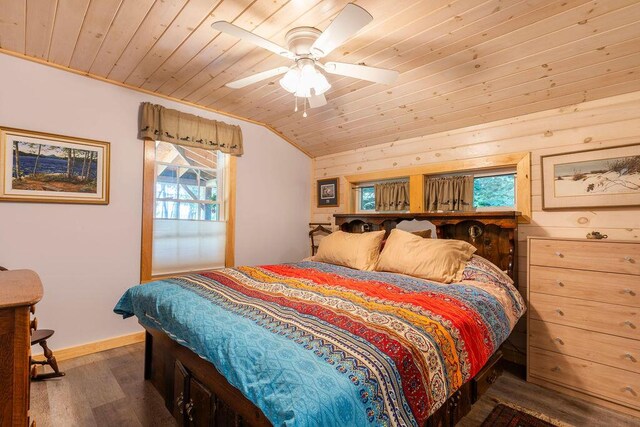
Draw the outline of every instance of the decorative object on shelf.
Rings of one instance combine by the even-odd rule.
[[[97,204],[109,204],[109,196],[110,143],[106,142],[11,128],[0,128],[0,200],[18,202]]]
[[[330,179],[317,180],[317,207],[335,207],[339,206],[339,178],[330,178]]]
[[[542,177],[543,209],[557,209],[595,207],[632,206],[640,205],[640,144],[582,151],[541,157]]]
[[[302,26],[291,29],[285,36],[287,48],[281,46],[233,24],[225,21],[213,22],[212,28],[253,44],[295,62],[292,66],[282,66],[227,83],[226,86],[233,89],[240,89],[252,84],[284,74],[283,78],[279,80],[281,87],[295,96],[295,111],[298,112],[298,97],[303,101],[303,117],[307,117],[306,107],[315,108],[328,104],[324,94],[331,86],[322,72],[364,80],[376,83],[389,84],[394,82],[399,75],[398,71],[367,66],[363,64],[353,64],[337,62],[320,63],[320,59],[325,57],[348,40],[373,20],[372,16],[360,6],[349,2],[323,32],[313,27]]]
[[[607,239],[608,237],[608,235],[604,234],[599,233],[601,232],[595,231],[589,232],[586,236],[587,239],[598,239],[596,240]]]
[[[331,234],[332,232],[330,228],[331,224],[329,223],[324,223],[322,224],[317,224],[316,227],[309,231],[309,235],[311,242],[311,254],[312,256],[316,254],[319,245],[316,242],[316,235],[323,235],[325,236]],[[312,226],[311,222],[309,225]]]

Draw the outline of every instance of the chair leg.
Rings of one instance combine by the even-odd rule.
[[[32,380],[37,381],[52,378],[61,377],[65,375],[65,373],[60,371],[55,357],[51,349],[47,345],[46,339],[39,342],[39,343],[43,350],[45,358],[47,359],[46,362],[32,362],[35,369],[35,364],[50,365],[54,372],[50,373],[41,374],[37,374],[37,370],[32,370]]]
[[[54,356],[52,351],[47,345],[47,344],[46,340],[44,340],[39,343],[40,345],[43,349],[44,355],[47,360],[48,363],[54,371],[54,372],[58,374],[60,373],[55,356]]]

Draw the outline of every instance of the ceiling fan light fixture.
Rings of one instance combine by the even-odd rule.
[[[316,70],[316,75],[315,75],[313,87],[315,95],[319,95],[323,94],[328,91],[331,87],[331,85],[323,74],[317,71]]]
[[[291,93],[297,93],[300,79],[300,70],[297,68],[292,68],[287,72],[279,82],[282,88]]]

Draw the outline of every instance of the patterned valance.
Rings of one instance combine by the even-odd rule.
[[[473,209],[473,176],[450,176],[452,177],[430,178],[425,181],[425,206],[428,211],[469,211]]]
[[[230,125],[219,121],[208,119],[149,103],[142,103],[139,132],[139,139],[160,140],[181,145],[186,145],[211,150],[219,150],[225,153],[238,156],[243,154],[242,132],[240,126]]]
[[[378,211],[403,211],[409,209],[409,183],[406,181],[399,181],[395,182],[390,182],[376,183],[374,186],[376,209]]]

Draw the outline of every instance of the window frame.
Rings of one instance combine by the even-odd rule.
[[[489,170],[501,168],[516,168],[516,191],[517,203],[514,211],[519,213],[518,222],[523,223],[530,223],[532,213],[531,176],[531,152],[514,152],[513,153],[499,154],[433,163],[414,166],[410,166],[344,176],[344,179],[351,188],[365,182],[394,179],[408,176],[410,189],[411,200],[409,213],[426,213],[424,206],[424,191],[425,175],[434,175],[460,172]],[[354,191],[346,201],[345,208],[347,212],[355,213],[355,198]]]
[[[175,276],[186,272],[164,275],[152,275],[153,243],[153,223],[155,218],[156,170],[156,140],[144,140],[143,188],[142,213],[141,248],[140,277],[141,283],[157,279]],[[226,172],[222,181],[222,192],[224,199],[224,219],[227,224],[226,231],[225,258],[225,267],[232,267],[235,263],[235,216],[236,156],[226,155],[224,165]]]

